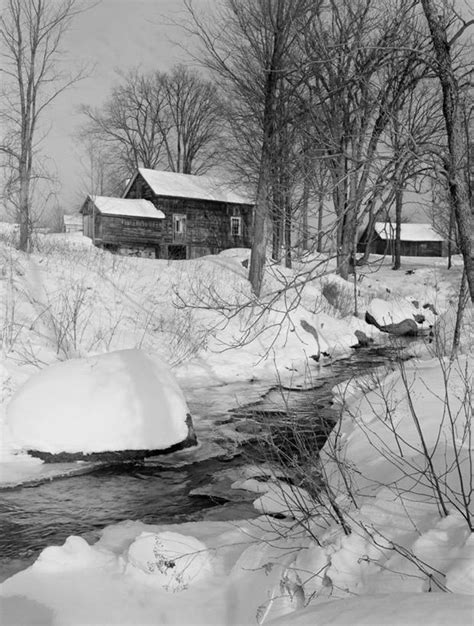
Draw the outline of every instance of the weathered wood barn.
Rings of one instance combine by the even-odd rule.
[[[122,198],[109,198],[101,196],[89,196],[82,207],[84,235],[91,237],[95,245],[115,251],[167,259],[188,259],[219,252],[227,248],[251,246],[250,238],[253,206],[250,200],[236,193],[225,184],[211,177],[190,175],[139,168],[129,183]]]
[[[402,223],[400,240],[402,256],[427,256],[439,257],[447,255],[447,244],[443,237],[433,229],[432,225],[425,223]],[[376,222],[371,233],[367,227],[360,237],[357,249],[358,252],[365,252],[368,245],[370,248],[370,252],[376,254],[382,254],[390,255],[394,253],[395,247],[395,224],[380,222]]]

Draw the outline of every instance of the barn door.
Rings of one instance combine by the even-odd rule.
[[[185,240],[186,236],[186,215],[182,214],[173,214],[173,242],[181,242]]]

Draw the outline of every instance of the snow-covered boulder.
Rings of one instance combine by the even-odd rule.
[[[206,546],[196,538],[169,531],[158,533],[142,532],[129,548],[126,557],[126,573],[143,582],[160,586],[169,591],[181,591],[188,588],[190,584],[202,579],[212,572],[210,553]]]
[[[359,330],[354,330],[354,334],[358,342],[359,343],[354,346],[356,348],[367,347],[374,343],[374,339],[372,337],[368,337],[363,331]]]
[[[52,365],[33,376],[15,393],[7,408],[7,422],[13,440],[17,446],[47,461],[109,458],[132,458],[175,449],[195,444],[195,437],[187,405],[183,394],[168,366],[157,358],[139,350],[123,350],[92,357],[70,360]]]
[[[420,310],[415,303],[403,298],[396,298],[389,300],[385,300],[377,298],[371,301],[366,311],[365,320],[368,324],[374,325],[380,330],[387,333],[400,336],[415,336],[420,332],[429,330],[434,322],[434,315],[432,311],[427,309]]]

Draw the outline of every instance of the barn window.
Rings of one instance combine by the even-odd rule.
[[[182,235],[185,233],[186,223],[186,215],[177,214],[173,214],[173,228],[175,235]]]
[[[231,233],[232,237],[241,236],[242,232],[242,230],[241,217],[237,217],[233,216],[230,219],[230,223]]]

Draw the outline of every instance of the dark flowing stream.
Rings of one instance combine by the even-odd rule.
[[[129,463],[99,467],[90,473],[56,480],[33,486],[4,490],[0,494],[0,581],[29,565],[46,546],[62,544],[69,535],[80,535],[93,542],[105,526],[125,520],[140,520],[147,523],[173,523],[202,519],[211,512],[213,519],[225,519],[223,500],[205,496],[189,495],[192,490],[206,485],[219,470],[242,466],[250,461],[248,455],[239,453],[231,459],[214,458],[175,468],[163,466],[157,457],[142,463]],[[314,387],[304,391],[298,390],[272,389],[258,402],[222,416],[222,422],[235,422],[238,430],[246,431],[256,415],[261,420],[277,421],[288,409],[303,424],[311,424],[315,431],[321,428],[322,421],[335,420],[335,411],[331,406],[333,386],[352,377],[365,374],[372,369],[391,363],[400,355],[397,350],[385,347],[356,350],[351,356],[322,367]]]

